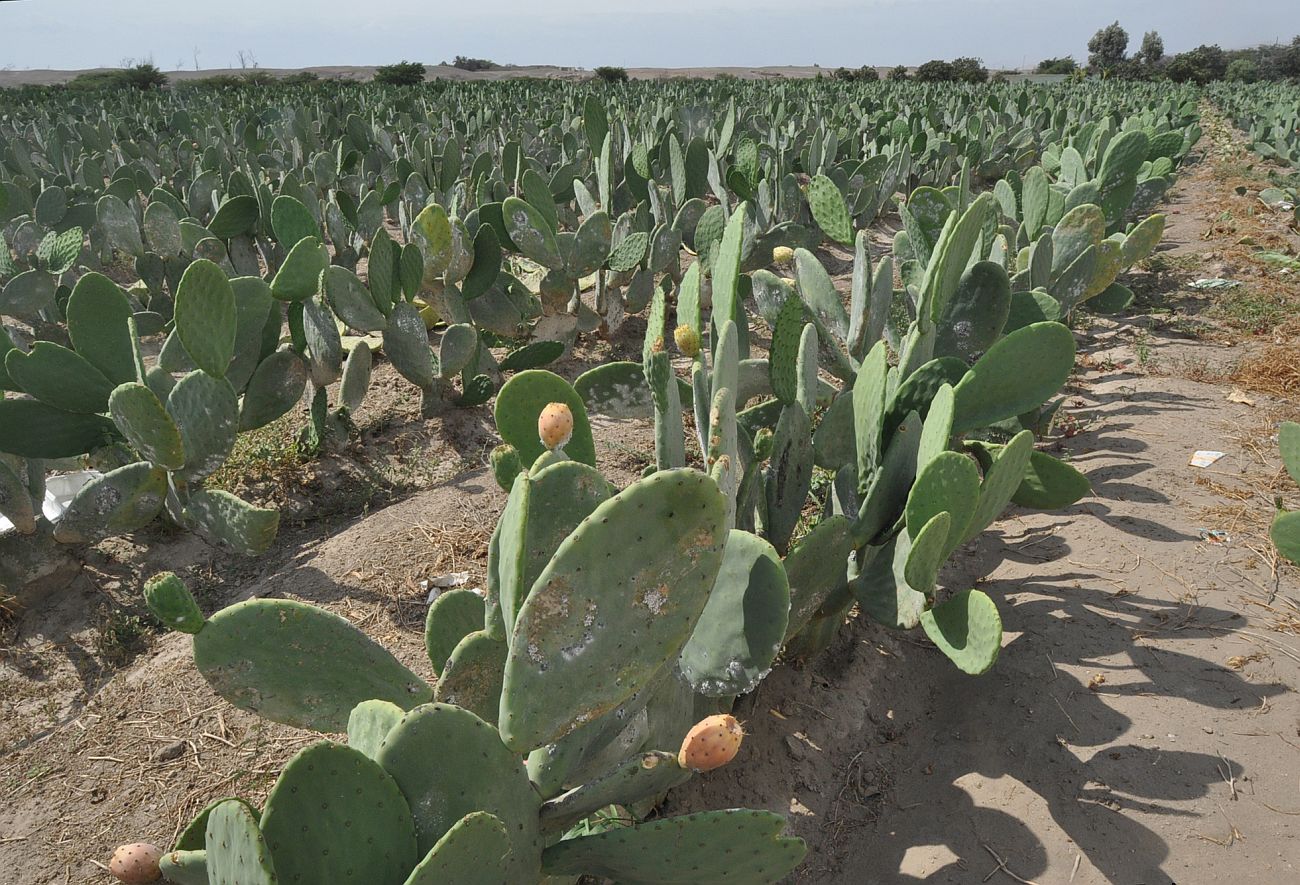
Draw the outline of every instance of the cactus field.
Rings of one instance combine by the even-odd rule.
[[[1082,79],[982,84],[817,79],[468,79],[399,86],[329,80],[133,91],[0,88],[0,866],[26,882],[321,883],[467,883],[1198,882],[1213,868],[1279,884],[1300,876],[1291,815],[1300,814],[1300,424],[1300,87]]]

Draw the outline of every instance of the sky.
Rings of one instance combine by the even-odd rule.
[[[843,66],[917,64],[933,58],[980,56],[989,67],[1031,67],[1043,58],[1068,55],[1085,61],[1090,34],[1117,19],[1129,31],[1134,52],[1146,30],[1159,30],[1171,54],[1209,41],[1230,49],[1291,38],[1300,28],[1296,0],[893,0],[448,0],[222,0],[215,2],[141,0],[0,0],[0,67],[74,69],[119,66],[127,59],[151,60],[164,70],[238,67],[241,49],[263,67],[385,64],[406,58],[432,64],[460,55],[488,58],[501,63],[575,66],[678,67],[797,65]]]

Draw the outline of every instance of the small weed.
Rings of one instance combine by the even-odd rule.
[[[205,483],[208,488],[234,492],[251,482],[270,481],[274,486],[284,487],[295,483],[297,469],[305,460],[298,442],[299,418],[296,412],[291,412],[264,427],[239,435],[231,453],[220,469],[210,476]]]
[[[1138,365],[1145,368],[1149,364],[1151,352],[1150,337],[1146,329],[1140,329],[1137,333],[1135,340],[1135,346]]]
[[[148,648],[148,635],[152,629],[151,625],[139,616],[120,609],[114,608],[106,611],[94,635],[93,642],[96,654],[107,664],[114,667],[123,667]]]
[[[1226,291],[1207,311],[1207,315],[1224,321],[1236,328],[1256,335],[1269,333],[1291,315],[1292,309],[1287,303],[1275,296],[1261,292],[1249,286],[1240,286]]]

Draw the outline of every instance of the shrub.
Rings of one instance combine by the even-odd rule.
[[[1051,58],[1040,61],[1036,68],[1036,73],[1043,74],[1071,74],[1078,70],[1078,63],[1070,56]]]
[[[954,60],[951,64],[958,81],[970,83],[986,83],[990,74],[984,66],[981,59],[972,57],[963,57]]]
[[[834,71],[832,76],[836,79],[848,82],[872,82],[880,80],[879,72],[873,67],[865,65],[856,69],[850,69],[842,67],[838,68]]]
[[[280,82],[286,85],[308,85],[319,82],[321,78],[320,75],[313,71],[299,71],[281,78]]]
[[[899,65],[890,70],[887,78],[892,81],[905,81],[910,79],[909,69],[903,65]]]
[[[1202,45],[1190,51],[1176,55],[1165,67],[1165,72],[1172,81],[1179,82],[1193,82],[1199,85],[1222,79],[1227,72],[1228,62],[1225,52],[1218,45]]]
[[[417,62],[410,62],[404,60],[398,63],[377,68],[374,77],[374,81],[383,85],[400,86],[410,86],[423,84],[426,73],[426,68],[424,64]]]
[[[594,75],[606,84],[625,83],[629,81],[629,77],[625,68],[614,66],[601,66],[594,69]]]
[[[957,80],[958,76],[957,71],[952,63],[942,60],[931,60],[920,66],[916,72],[915,79],[921,82],[952,82]]]
[[[142,63],[127,68],[111,70],[89,72],[77,76],[67,84],[68,88],[77,90],[116,89],[131,88],[141,90],[159,89],[167,85],[167,76],[151,63]]]
[[[1255,62],[1247,58],[1236,58],[1227,66],[1225,77],[1228,81],[1249,83],[1254,82],[1258,79],[1258,69]]]
[[[461,70],[472,72],[493,70],[501,67],[491,60],[478,58],[467,57],[458,55],[454,59],[451,66]]]
[[[168,81],[166,75],[162,72],[152,63],[140,63],[128,68],[123,71],[124,84],[132,88],[143,90],[159,89],[165,87]]]

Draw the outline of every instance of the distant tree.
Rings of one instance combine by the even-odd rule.
[[[608,84],[625,83],[629,81],[629,76],[625,68],[614,66],[601,66],[596,68],[593,72],[597,78]]]
[[[1089,66],[1094,70],[1109,71],[1121,64],[1125,59],[1130,36],[1116,20],[1110,25],[1097,31],[1088,43],[1089,57]]]
[[[905,81],[910,79],[909,69],[903,65],[899,65],[890,70],[887,78],[892,81]]]
[[[952,82],[957,80],[957,72],[953,64],[947,61],[935,59],[927,62],[919,67],[916,72],[915,79],[921,82]]]
[[[1228,62],[1226,53],[1217,45],[1202,45],[1190,51],[1176,55],[1166,65],[1164,71],[1169,78],[1176,82],[1192,82],[1202,85],[1217,80],[1223,79],[1227,72]]]
[[[1225,73],[1225,79],[1231,82],[1238,82],[1251,83],[1259,79],[1259,72],[1256,63],[1249,58],[1239,57],[1229,63]]]
[[[962,57],[954,60],[951,64],[958,80],[962,82],[973,83],[983,83],[988,81],[989,73],[981,59],[972,57]]]
[[[1153,30],[1146,33],[1143,38],[1140,49],[1137,55],[1138,60],[1146,66],[1153,67],[1157,65],[1164,59],[1165,49],[1163,40],[1157,32]]]
[[[880,78],[879,72],[873,67],[865,65],[856,69],[850,69],[843,67],[837,68],[832,75],[835,79],[850,82],[869,82],[878,81]]]
[[[492,70],[496,69],[500,66],[493,61],[486,59],[467,57],[458,55],[453,59],[452,66],[458,69],[472,72]]]
[[[398,86],[410,86],[422,84],[425,80],[426,68],[423,63],[404,60],[398,63],[377,68],[374,77],[375,82],[383,85]]]
[[[160,89],[166,86],[168,81],[166,75],[152,63],[146,62],[129,67],[123,72],[125,85],[140,90],[147,90]]]
[[[1300,34],[1293,39],[1290,45],[1281,52],[1276,62],[1276,68],[1279,76],[1289,78],[1300,78]]]
[[[1036,73],[1043,74],[1071,74],[1078,70],[1078,64],[1071,56],[1064,57],[1045,59],[1039,62],[1036,69]]]

